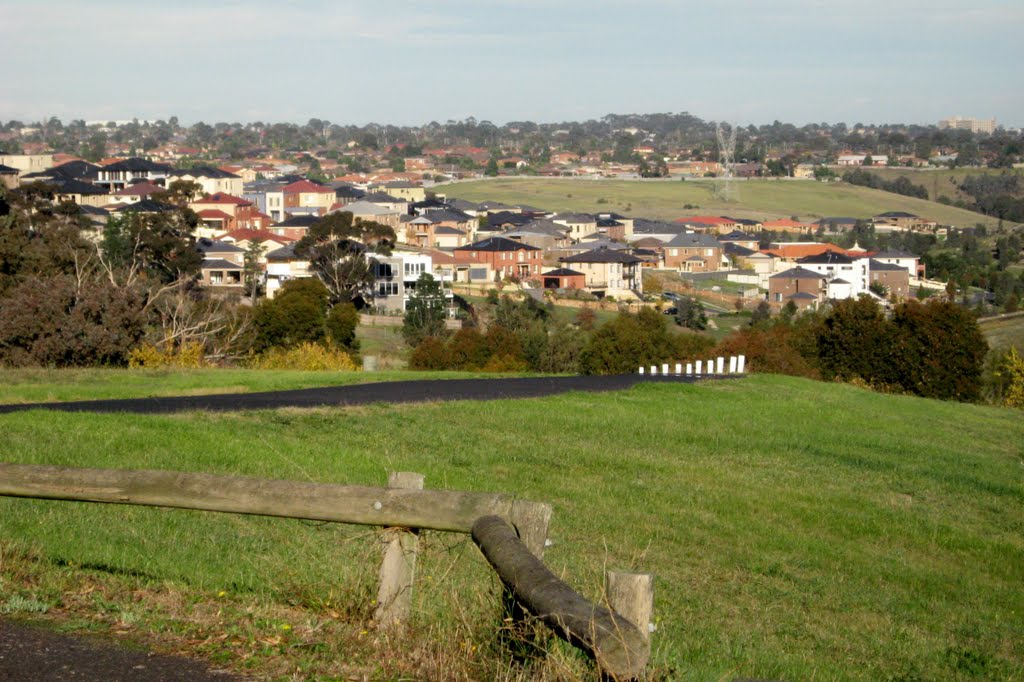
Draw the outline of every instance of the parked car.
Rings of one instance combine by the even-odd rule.
[[[671,315],[674,316],[678,314],[678,308],[676,307],[670,307],[664,310],[663,309],[663,314],[667,315]]]
[[[662,298],[672,301],[676,301],[680,300],[680,296],[673,292],[662,292]]]

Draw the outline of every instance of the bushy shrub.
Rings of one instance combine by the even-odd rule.
[[[710,338],[697,335],[671,334],[664,316],[653,309],[645,308],[636,314],[622,312],[613,320],[605,324],[594,333],[580,355],[580,371],[585,374],[619,374],[635,372],[638,366],[655,364],[681,362],[694,358],[714,345]]]
[[[332,307],[325,320],[325,327],[328,339],[337,347],[354,351],[358,349],[358,342],[356,338],[356,329],[359,323],[359,314],[354,305],[350,303],[341,303]]]
[[[356,371],[358,368],[350,355],[340,350],[327,347],[320,343],[303,342],[292,348],[273,348],[251,359],[250,366],[255,369],[319,371]]]
[[[450,358],[444,341],[436,337],[427,337],[412,351],[409,361],[409,369],[420,370],[445,370],[450,368]]]
[[[806,352],[801,349],[804,334],[788,324],[774,324],[776,325],[741,328],[718,344],[714,352],[715,356],[745,356],[750,371],[798,376],[817,379],[821,376],[816,367],[816,359],[813,352]]]
[[[205,362],[205,355],[203,343],[196,341],[192,341],[176,346],[170,346],[162,348],[150,343],[146,343],[133,349],[129,355],[129,368],[171,368],[192,369],[204,366]]]

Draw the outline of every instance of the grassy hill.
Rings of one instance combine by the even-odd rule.
[[[928,217],[943,223],[969,228],[980,222],[994,227],[998,222],[986,216],[934,202],[841,183],[762,179],[738,182],[739,200],[725,203],[713,195],[713,182],[704,180],[670,181],[638,181],[529,178],[499,178],[492,180],[467,181],[439,186],[436,191],[447,196],[475,201],[490,200],[508,203],[524,203],[551,210],[596,212],[603,210],[618,212],[628,216],[670,220],[688,215],[725,214],[733,217],[767,219],[795,216],[807,221],[827,216],[870,217],[886,211],[905,211]],[[686,203],[700,208],[684,209]]]
[[[154,416],[23,413],[0,416],[3,461],[122,468],[156,468],[381,486],[392,469],[425,473],[428,487],[505,492],[555,505],[547,563],[586,595],[598,596],[604,567],[656,573],[653,679],[1014,679],[1024,675],[1024,422],[1015,411],[876,394],[853,387],[765,375],[736,381],[690,385],[642,385],[623,393],[570,395],[530,400]],[[378,556],[375,531],[362,528],[193,512],[0,498],[0,611],[7,618],[47,621],[63,629],[100,632],[170,650],[190,651],[238,671],[271,678],[486,679],[592,679],[587,663],[565,646],[553,643],[548,661],[523,670],[510,668],[498,642],[497,583],[465,536],[428,532],[418,568],[413,628],[396,639],[377,635],[369,626]]]
[[[991,348],[996,349],[1014,346],[1019,350],[1024,351],[1024,313],[1019,315],[995,317],[979,320],[979,325]]]
[[[936,201],[939,197],[944,195],[954,200],[959,198],[970,202],[971,197],[959,191],[958,186],[967,177],[977,175],[998,175],[1004,172],[1013,173],[1024,176],[1024,170],[1016,169],[957,168],[953,169],[919,169],[894,167],[878,168],[871,167],[870,172],[890,181],[894,180],[900,177],[905,177],[914,184],[925,187],[929,194],[929,199]]]

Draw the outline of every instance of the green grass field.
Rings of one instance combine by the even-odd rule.
[[[977,222],[995,226],[997,221],[986,216],[929,201],[841,183],[760,179],[738,182],[739,199],[735,202],[723,202],[714,196],[712,182],[700,180],[674,181],[637,181],[524,178],[499,178],[501,179],[460,182],[437,187],[437,192],[452,197],[475,201],[489,200],[510,203],[524,203],[548,210],[597,212],[611,211],[634,217],[671,220],[688,215],[727,215],[739,218],[768,219],[795,216],[808,222],[824,216],[846,216],[866,218],[888,211],[906,211],[959,227],[973,227]],[[685,204],[699,206],[694,209],[684,209]]]
[[[505,492],[555,505],[547,563],[585,595],[598,597],[605,567],[656,573],[653,679],[1020,679],[1024,665],[1024,421],[1016,411],[877,394],[854,387],[764,375],[736,381],[690,385],[642,385],[622,393],[569,395],[528,400],[155,416],[23,413],[0,416],[2,461],[79,466],[166,469],[383,486],[389,470],[418,471],[432,488]],[[0,611],[6,618],[41,620],[61,629],[93,631],[167,650],[190,651],[235,670],[273,679],[592,679],[587,663],[562,644],[545,661],[523,669],[509,665],[498,644],[497,583],[467,537],[438,533],[424,534],[411,630],[394,639],[368,629],[378,553],[375,531],[355,527],[195,512],[0,498]],[[211,372],[186,375],[190,387],[242,384],[242,379]],[[6,401],[33,399],[32,383],[5,383]],[[68,374],[67,382],[89,384],[73,393],[103,392],[90,375]],[[306,385],[307,377],[277,375],[276,385]],[[130,392],[149,394],[154,388],[137,384]]]

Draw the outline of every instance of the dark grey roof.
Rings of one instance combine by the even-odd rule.
[[[560,262],[571,263],[619,263],[630,264],[642,262],[642,259],[622,251],[605,248],[599,248],[587,252],[559,259]]]
[[[758,241],[757,237],[750,235],[739,230],[734,230],[727,234],[718,237],[718,241],[724,242],[731,241]]]
[[[0,164],[0,174],[17,174],[19,173],[18,169],[13,168],[2,164]]]
[[[493,236],[466,246],[456,247],[455,250],[468,251],[474,251],[495,252],[524,250],[539,251],[539,248],[532,246],[500,236]]]
[[[869,270],[876,271],[900,271],[910,273],[906,268],[896,264],[886,263],[873,259],[869,259]]]
[[[531,216],[523,213],[504,211],[487,214],[487,221],[488,225],[522,225],[530,222],[535,219]]]
[[[176,207],[149,199],[144,199],[139,201],[122,207],[116,210],[116,212],[160,213],[176,210]]]
[[[102,208],[83,204],[78,205],[80,213],[87,215],[101,217],[109,217],[109,212]]]
[[[543,219],[535,219],[511,229],[503,234],[507,235],[523,236],[528,235],[543,235],[563,239],[566,237],[566,227],[562,225]]]
[[[476,211],[481,208],[481,204],[456,198],[447,199],[447,203],[455,209],[464,211],[471,210]]]
[[[346,198],[361,199],[366,196],[366,192],[350,185],[340,185],[335,188],[335,194],[336,198]]]
[[[196,250],[205,253],[241,253],[245,250],[233,244],[205,238],[199,238],[196,243]]]
[[[269,260],[282,261],[299,260],[299,257],[295,254],[294,249],[295,243],[291,243],[276,249],[269,251],[264,257]]]
[[[570,223],[587,223],[596,222],[596,217],[589,214],[578,212],[569,212],[565,213],[559,213],[553,216],[552,215],[552,220],[563,220]]]
[[[436,222],[448,221],[453,222],[469,222],[475,219],[471,216],[455,209],[432,209],[421,214],[421,216]]]
[[[307,215],[303,214],[293,215],[289,214],[289,217],[285,220],[274,224],[273,227],[309,227],[319,221],[320,217],[317,215]]]
[[[838,278],[831,279],[830,284],[850,284],[850,282],[841,278],[836,277]]]
[[[760,252],[739,245],[731,242],[726,242],[724,245],[724,252],[730,255],[742,257],[745,257],[753,255]]]
[[[771,276],[769,279],[823,279],[824,275],[799,266]]]
[[[847,217],[824,217],[815,222],[815,224],[827,225],[828,224],[854,224],[860,220],[859,218]]]
[[[597,215],[598,218],[610,219],[613,220],[625,220],[629,219],[625,216],[614,212],[599,212]]]
[[[434,235],[465,235],[466,232],[453,227],[447,226],[438,226],[434,231]]]
[[[599,218],[596,222],[596,227],[601,228],[616,227],[623,226],[624,224],[614,219],[608,218]]]
[[[584,276],[584,274],[568,268],[558,268],[541,274],[542,277],[549,276],[556,276],[560,277],[573,276]]]
[[[638,218],[634,222],[633,230],[634,234],[679,234],[685,232],[685,228],[682,224]]]
[[[808,292],[798,292],[788,296],[787,298],[792,299],[817,300],[818,297]]]
[[[361,199],[372,203],[378,202],[381,203],[404,203],[408,200],[392,196],[383,192],[372,192],[374,193],[365,194]]]
[[[874,257],[877,258],[918,258],[918,256],[903,250],[889,250],[876,253]]]
[[[738,224],[749,226],[756,226],[761,224],[761,221],[754,220],[752,219],[734,218],[727,216],[721,216]]]
[[[52,185],[57,188],[59,193],[66,194],[99,195],[105,195],[109,192],[107,189],[69,177],[56,177],[46,183]]]
[[[171,170],[168,175],[172,177],[179,177],[187,175],[194,177],[200,177],[224,179],[225,178],[237,178],[241,177],[233,173],[209,166],[196,166],[191,168]]]
[[[166,172],[171,170],[170,166],[166,164],[156,163],[143,158],[133,157],[128,159],[102,167],[99,171],[119,171],[142,172]]]
[[[796,263],[821,264],[851,264],[855,261],[852,257],[829,250],[821,254],[803,257],[797,260]]]
[[[704,233],[681,233],[676,236],[665,244],[665,247],[684,247],[692,248],[696,247],[705,248],[722,248],[723,245],[711,235]]]
[[[501,202],[493,201],[483,201],[478,204],[478,208],[486,210],[495,210],[493,209],[505,210],[515,208],[515,207]]]
[[[406,189],[411,188],[415,188],[419,187],[419,186],[409,181],[403,180],[396,180],[384,184],[384,188]]]
[[[887,212],[878,214],[873,217],[880,218],[916,218],[919,217],[915,214],[910,213],[901,211],[891,211]]]
[[[229,269],[242,270],[244,266],[222,259],[208,259],[204,258],[201,264],[201,269]]]
[[[98,171],[103,167],[83,160],[73,160],[48,169],[47,173],[75,179],[96,178]]]

